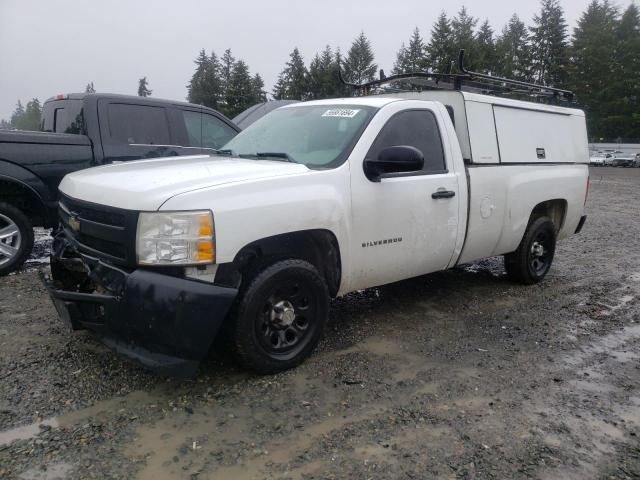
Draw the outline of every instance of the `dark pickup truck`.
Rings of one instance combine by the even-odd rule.
[[[58,185],[67,173],[112,162],[148,158],[188,155],[212,152],[226,143],[240,131],[239,127],[217,111],[202,106],[165,100],[109,94],[68,94],[54,97],[44,102],[40,132],[0,130],[0,276],[18,268],[28,257],[33,247],[33,226],[53,227],[57,225],[57,211]]]

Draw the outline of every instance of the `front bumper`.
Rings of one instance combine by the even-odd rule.
[[[175,376],[190,376],[195,374],[200,361],[205,358],[238,290],[142,269],[130,271],[121,270],[94,258],[76,251],[61,234],[54,242],[54,252],[51,256],[51,278],[42,277],[60,317],[74,329],[87,329],[96,333],[108,346],[156,371]]]

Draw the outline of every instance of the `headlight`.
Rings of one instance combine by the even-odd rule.
[[[186,211],[184,212],[141,212],[138,220],[136,240],[136,251],[138,263],[142,265],[183,265],[210,264],[215,262],[215,246],[213,214],[209,211]]]

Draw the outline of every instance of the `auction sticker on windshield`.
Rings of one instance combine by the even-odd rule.
[[[353,118],[361,110],[357,109],[330,109],[325,112],[321,117],[330,117],[349,118]]]

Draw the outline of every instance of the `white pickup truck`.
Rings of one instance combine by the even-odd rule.
[[[51,264],[52,278],[44,278],[60,316],[74,327],[95,330],[106,343],[156,369],[175,374],[192,374],[219,332],[244,366],[266,374],[297,366],[315,348],[327,320],[330,298],[352,292],[438,271],[486,257],[504,255],[506,271],[510,278],[528,284],[539,282],[550,269],[557,241],[579,231],[585,221],[584,206],[588,189],[588,151],[585,115],[579,110],[457,91],[433,91],[295,103],[270,112],[231,140],[217,155],[145,160],[98,167],[70,174],[61,182],[60,229],[55,238]]]

